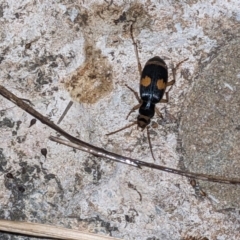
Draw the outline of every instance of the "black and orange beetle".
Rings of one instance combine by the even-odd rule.
[[[135,110],[139,108],[139,114],[137,118],[137,123],[139,127],[143,129],[150,124],[151,118],[153,118],[155,111],[161,116],[161,114],[155,106],[158,102],[168,102],[168,93],[166,93],[166,99],[162,99],[164,94],[167,86],[174,85],[175,80],[168,82],[168,71],[166,63],[159,57],[156,56],[148,60],[141,74],[140,85],[140,99],[137,94],[134,90],[127,86],[131,91],[133,91],[139,102],[139,104],[134,107],[130,112],[128,116]]]
[[[162,115],[156,107],[154,106],[158,103],[167,103],[169,100],[168,94],[171,89],[171,87],[168,92],[164,92],[168,86],[172,86],[175,82],[175,77],[177,69],[181,63],[188,59],[183,60],[182,62],[178,63],[176,67],[172,69],[173,71],[173,80],[168,83],[168,69],[166,64],[162,58],[155,56],[147,61],[143,70],[141,73],[140,86],[140,99],[137,93],[133,89],[126,85],[135,95],[139,103],[139,104],[134,107],[130,112],[127,117],[134,111],[139,108],[139,114],[137,119],[137,123],[139,127],[143,129],[150,124],[151,119],[154,115],[156,111],[159,116],[162,117]],[[166,99],[163,99],[164,93],[166,94]]]
[[[162,117],[162,115],[158,109],[154,107],[158,103],[167,103],[169,99],[168,94],[172,87],[175,82],[176,70],[186,59],[177,64],[176,68],[172,68],[173,74],[173,80],[168,83],[168,68],[164,60],[157,56],[153,57],[154,58],[149,59],[142,70],[138,55],[137,43],[135,41],[133,35],[133,25],[131,25],[131,35],[134,46],[137,59],[138,63],[138,68],[141,76],[140,81],[140,98],[137,92],[127,85],[126,85],[134,94],[139,103],[131,109],[127,117],[135,110],[139,109],[139,114],[136,121],[131,124],[124,127],[116,131],[112,132],[106,135],[111,135],[132,126],[132,125],[137,124],[143,131],[147,126],[147,132],[151,153],[154,160],[155,160],[152,150],[151,142],[149,135],[148,126],[156,111],[159,116]],[[171,87],[168,92],[165,92],[168,86],[172,86]],[[163,99],[164,93],[166,94],[166,99]]]

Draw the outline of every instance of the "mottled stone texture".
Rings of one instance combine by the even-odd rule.
[[[238,178],[240,174],[240,161],[239,157],[240,153],[240,121],[239,117],[240,107],[240,44],[239,37],[229,42],[226,46],[219,50],[216,57],[200,72],[192,89],[188,95],[184,110],[182,112],[182,117],[181,130],[183,142],[183,147],[185,151],[184,160],[187,168],[192,171],[228,177]],[[211,196],[214,203],[219,210],[225,208],[240,208],[240,186],[231,186],[206,182],[202,182],[201,185],[206,191],[210,198]]]
[[[30,99],[35,108],[56,123],[70,100],[75,102],[60,125],[63,129],[87,142],[114,152],[153,163],[145,131],[141,132],[135,126],[108,137],[104,134],[117,130],[136,120],[137,113],[133,113],[128,120],[125,119],[130,109],[137,104],[136,97],[125,87],[126,83],[135,90],[139,89],[139,74],[133,45],[130,35],[130,24],[135,22],[133,31],[142,65],[153,56],[161,56],[169,67],[188,57],[188,61],[183,63],[177,73],[177,80],[169,95],[170,103],[157,105],[164,118],[153,117],[150,133],[157,164],[199,172],[239,178],[239,145],[240,123],[238,115],[240,109],[239,84],[240,72],[239,63],[240,0],[167,1],[163,0],[109,1],[26,1],[2,0],[0,4],[0,84],[22,98]],[[6,100],[0,96],[0,218],[52,224],[127,239],[178,240],[185,236],[207,237],[212,240],[240,239],[239,228],[239,186],[198,182],[195,190],[186,178],[150,169],[138,169],[106,160],[51,142],[47,137],[56,133],[44,125]],[[37,239],[29,237],[0,233],[0,239]]]

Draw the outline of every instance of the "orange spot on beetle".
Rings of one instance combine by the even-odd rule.
[[[166,89],[166,84],[163,79],[159,79],[157,82],[157,84],[156,84],[158,89],[161,90]]]
[[[151,82],[151,78],[147,76],[146,77],[141,79],[141,85],[145,87],[149,86]]]

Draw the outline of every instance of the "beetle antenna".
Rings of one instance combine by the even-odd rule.
[[[133,22],[130,27],[130,32],[132,40],[134,46],[134,50],[136,55],[138,67],[139,73],[141,77],[142,70],[141,63],[140,63],[138,50],[137,43],[134,39],[133,32],[133,26],[134,22]]]
[[[116,131],[108,133],[107,135],[106,133],[107,136],[112,135],[123,130],[128,128],[138,123],[136,122],[138,121],[134,121],[134,122]]]
[[[150,136],[149,127],[147,127],[147,136],[149,144],[149,146],[153,160],[156,161],[156,160],[153,153],[151,141]]]

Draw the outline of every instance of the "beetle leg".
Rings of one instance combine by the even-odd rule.
[[[142,103],[139,103],[139,104],[133,107],[128,114],[126,118],[127,120],[129,116],[129,115],[136,110],[139,109]]]
[[[175,79],[169,82],[167,82],[166,86],[171,86],[175,84]]]
[[[142,101],[139,96],[138,93],[126,84],[125,85],[126,87],[133,92],[136,98],[139,103],[142,103]]]
[[[120,129],[113,132],[111,132],[105,135],[108,135],[106,136],[112,135],[116,133],[126,129],[138,123],[137,122],[137,121],[134,122]]]
[[[184,62],[188,60],[190,58],[187,58],[185,59],[180,62],[174,67],[172,67],[173,79],[171,82],[168,83],[171,83],[173,80],[175,83],[176,77],[176,72],[180,65]],[[168,85],[167,83],[167,86],[171,85],[171,84]]]
[[[133,92],[135,96],[139,103],[140,104],[138,104],[131,109],[126,118],[127,119],[131,113],[140,108],[140,107],[142,103],[142,101],[139,96],[138,93],[126,84],[125,85],[126,87]]]
[[[168,82],[166,86],[172,86],[170,88],[166,93],[166,99],[167,101],[165,102],[168,102],[168,94],[169,92],[172,88],[176,81],[175,79],[175,75],[174,78],[174,80],[173,80],[169,82]]]
[[[158,110],[160,109],[155,108],[155,110],[157,114],[160,118],[164,118],[163,117],[160,111]],[[161,102],[161,101],[160,100],[160,102]]]
[[[167,83],[166,86],[171,86],[169,90],[165,93],[166,95],[166,99],[162,99],[161,98],[160,103],[168,103],[169,99],[169,95],[168,95],[170,90],[171,90],[176,81],[176,72],[180,65],[184,62],[188,60],[188,58],[185,59],[177,64],[176,67],[174,67],[172,68],[173,80]]]
[[[169,94],[168,96],[169,92],[169,91],[165,93],[166,95],[166,99],[162,99],[161,98],[160,103],[168,103],[169,99]]]

